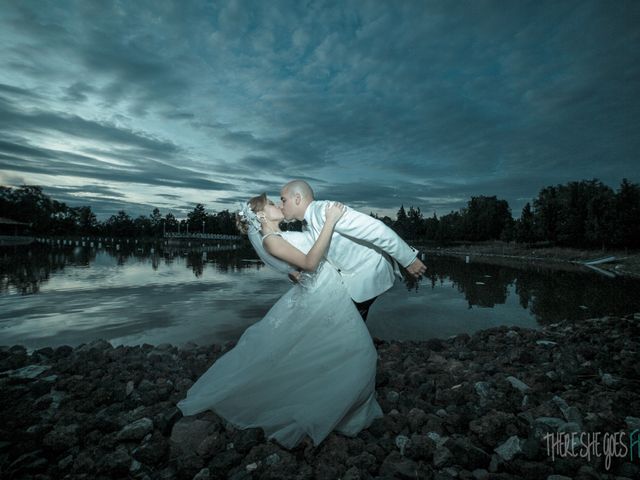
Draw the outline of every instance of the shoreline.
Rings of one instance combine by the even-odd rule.
[[[374,341],[379,357],[375,388],[384,416],[352,439],[332,432],[317,448],[306,442],[289,451],[265,439],[261,429],[238,430],[210,411],[185,418],[175,406],[198,377],[236,342],[206,346],[187,344],[180,348],[168,344],[114,347],[104,339],[74,347],[41,348],[29,355],[22,346],[0,347],[0,477],[5,478],[145,478],[234,478],[364,479],[381,478],[498,479],[543,478],[558,474],[568,478],[632,479],[640,477],[640,462],[635,457],[610,455],[593,455],[591,459],[571,457],[559,450],[552,459],[544,438],[548,432],[558,436],[583,433],[628,433],[640,427],[640,365],[636,362],[640,343],[640,312],[622,317],[593,318],[582,322],[561,321],[536,330],[501,326],[449,338],[420,341]]]
[[[551,266],[555,264],[562,264],[585,268],[584,262],[606,257],[616,256],[615,260],[596,265],[600,269],[618,276],[640,279],[640,252],[624,250],[589,250],[555,247],[530,248],[501,242],[488,242],[473,244],[462,244],[458,246],[446,247],[422,246],[420,250],[428,255],[449,256],[464,258],[468,256],[473,259],[489,263],[498,263],[502,261],[512,261],[516,263],[526,262]]]

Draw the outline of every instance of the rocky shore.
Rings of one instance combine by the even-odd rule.
[[[639,447],[629,445],[631,431],[640,428],[640,367],[638,349],[640,342],[640,314],[586,320],[578,324],[563,322],[537,330],[501,327],[446,339],[421,342],[375,342],[379,353],[377,392],[385,416],[353,439],[333,433],[316,447],[307,442],[290,451],[264,439],[261,429],[237,430],[211,412],[184,418],[175,406],[192,384],[232,343],[221,346],[143,346],[113,348],[106,340],[74,347],[43,348],[30,354],[22,346],[0,347],[0,479],[126,478],[145,479],[357,479],[386,478],[427,479],[640,479]],[[580,432],[595,440],[589,448],[557,442],[549,452],[549,441],[580,438]]]

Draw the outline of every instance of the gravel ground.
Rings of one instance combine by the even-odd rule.
[[[379,353],[376,392],[385,415],[353,439],[332,433],[316,448],[308,441],[289,451],[266,439],[260,429],[237,430],[212,412],[184,418],[175,406],[195,380],[221,355],[235,344],[200,346],[147,345],[113,348],[106,340],[72,347],[44,348],[29,354],[22,346],[0,347],[0,477],[4,479],[85,479],[118,478],[151,479],[381,479],[611,479],[640,479],[639,446],[631,458],[630,433],[640,427],[640,367],[638,351],[640,340],[640,313],[619,317],[596,318],[578,323],[561,322],[536,330],[500,327],[449,338],[416,342],[374,341]],[[588,447],[557,444],[550,452],[550,441],[594,437],[601,436]]]

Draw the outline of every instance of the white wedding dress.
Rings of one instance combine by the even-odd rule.
[[[198,379],[178,406],[184,415],[192,415],[210,409],[238,428],[262,428],[269,439],[273,439],[286,448],[293,448],[308,434],[317,446],[333,430],[348,436],[354,436],[384,414],[376,400],[375,383],[377,352],[367,329],[345,288],[340,275],[331,264],[323,261],[314,275],[303,275],[302,284],[296,284],[276,302],[263,319],[249,327],[243,334],[234,348],[223,355]],[[305,253],[313,246],[308,236],[298,232],[282,232],[283,238]]]

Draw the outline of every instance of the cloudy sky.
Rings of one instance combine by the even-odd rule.
[[[132,215],[149,214],[154,206],[181,216],[199,201],[210,211],[235,208],[240,200],[264,191],[277,196],[281,185],[291,178],[307,178],[320,198],[336,198],[366,213],[394,214],[401,204],[419,206],[425,215],[443,215],[466,205],[472,195],[495,195],[508,201],[514,216],[545,186],[596,177],[617,190],[623,176],[640,183],[640,1],[453,1],[174,1],[5,1],[0,2],[0,185],[39,184],[55,198],[72,205],[91,205],[101,220],[122,208]]]

